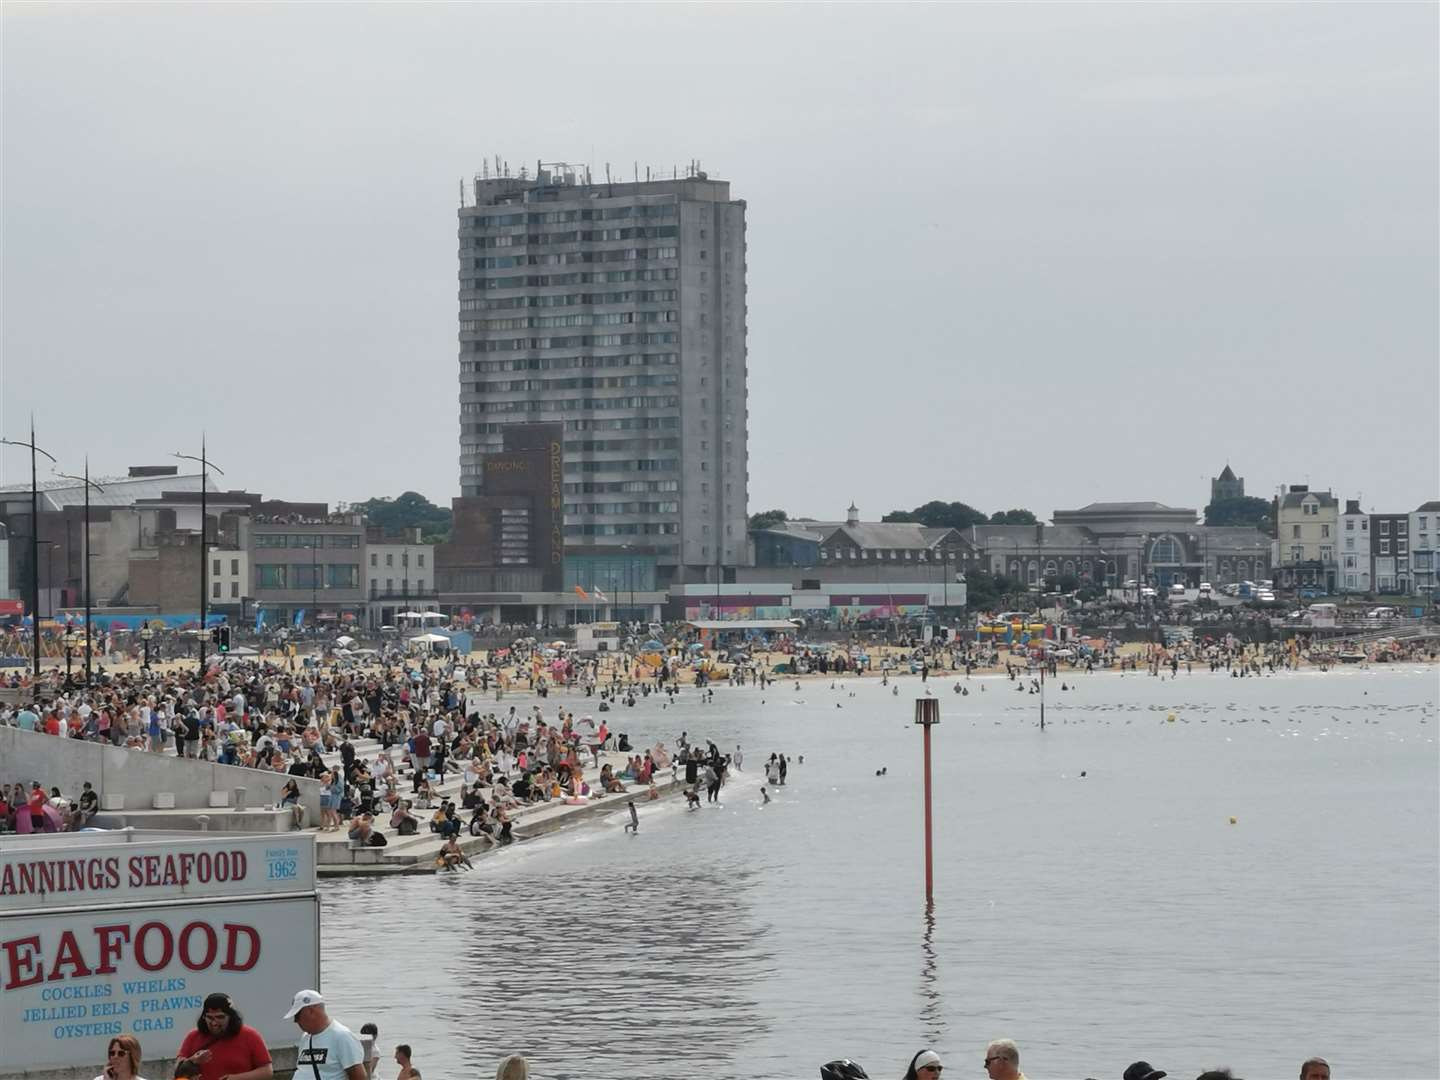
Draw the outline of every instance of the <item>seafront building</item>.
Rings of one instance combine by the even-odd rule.
[[[1343,593],[1368,593],[1372,584],[1372,562],[1370,538],[1370,516],[1361,509],[1359,500],[1347,500],[1344,511],[1339,515],[1340,571],[1337,580],[1337,591]]]
[[[562,425],[561,504],[564,546],[623,560],[627,552],[652,556],[655,585],[713,579],[745,559],[748,484],[746,370],[746,204],[732,196],[729,182],[710,178],[696,166],[667,179],[595,182],[586,169],[538,162],[533,172],[474,178],[472,201],[458,212],[460,477],[461,500],[490,494],[495,476],[486,460],[505,451],[506,428],[515,423],[552,422]]]
[[[1308,485],[1291,485],[1272,503],[1276,531],[1272,554],[1275,570],[1274,581],[1279,588],[1313,588],[1329,593],[1336,591],[1339,569],[1336,559],[1336,547],[1339,524],[1339,504],[1330,491],[1312,491]]]

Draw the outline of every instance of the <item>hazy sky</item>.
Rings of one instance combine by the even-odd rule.
[[[1380,510],[1407,510],[1440,494],[1437,308],[1437,9],[1436,5],[585,6],[9,4],[3,6],[3,426],[15,438],[35,411],[40,441],[73,470],[87,451],[97,474],[198,448],[202,427],[229,483],[284,498],[348,500],[415,489],[442,503],[458,493],[456,211],[459,183],[488,157],[669,167],[696,158],[748,202],[751,506],[836,518],[853,498],[867,518],[934,498],[1040,511],[1120,498],[1203,506],[1210,478],[1229,460],[1255,495],[1305,480]],[[24,477],[23,453],[5,451],[5,479]]]

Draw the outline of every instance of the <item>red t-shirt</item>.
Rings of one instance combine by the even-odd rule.
[[[211,1036],[195,1030],[189,1031],[180,1048],[179,1056],[187,1057],[202,1049],[210,1049],[211,1057],[201,1065],[201,1080],[218,1080],[223,1076],[246,1072],[270,1062],[271,1058],[262,1036],[253,1027],[244,1024],[234,1037],[211,1041]]]

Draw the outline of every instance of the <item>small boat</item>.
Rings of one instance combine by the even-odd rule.
[[[1363,652],[1343,652],[1338,655],[1338,659],[1343,663],[1351,664],[1364,662],[1367,658]]]

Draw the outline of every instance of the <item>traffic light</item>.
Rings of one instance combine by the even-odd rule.
[[[211,643],[218,646],[220,642],[220,627],[216,626],[211,628],[209,635]]]
[[[228,653],[231,645],[231,628],[226,624],[216,628],[218,635],[218,648],[221,653]]]

